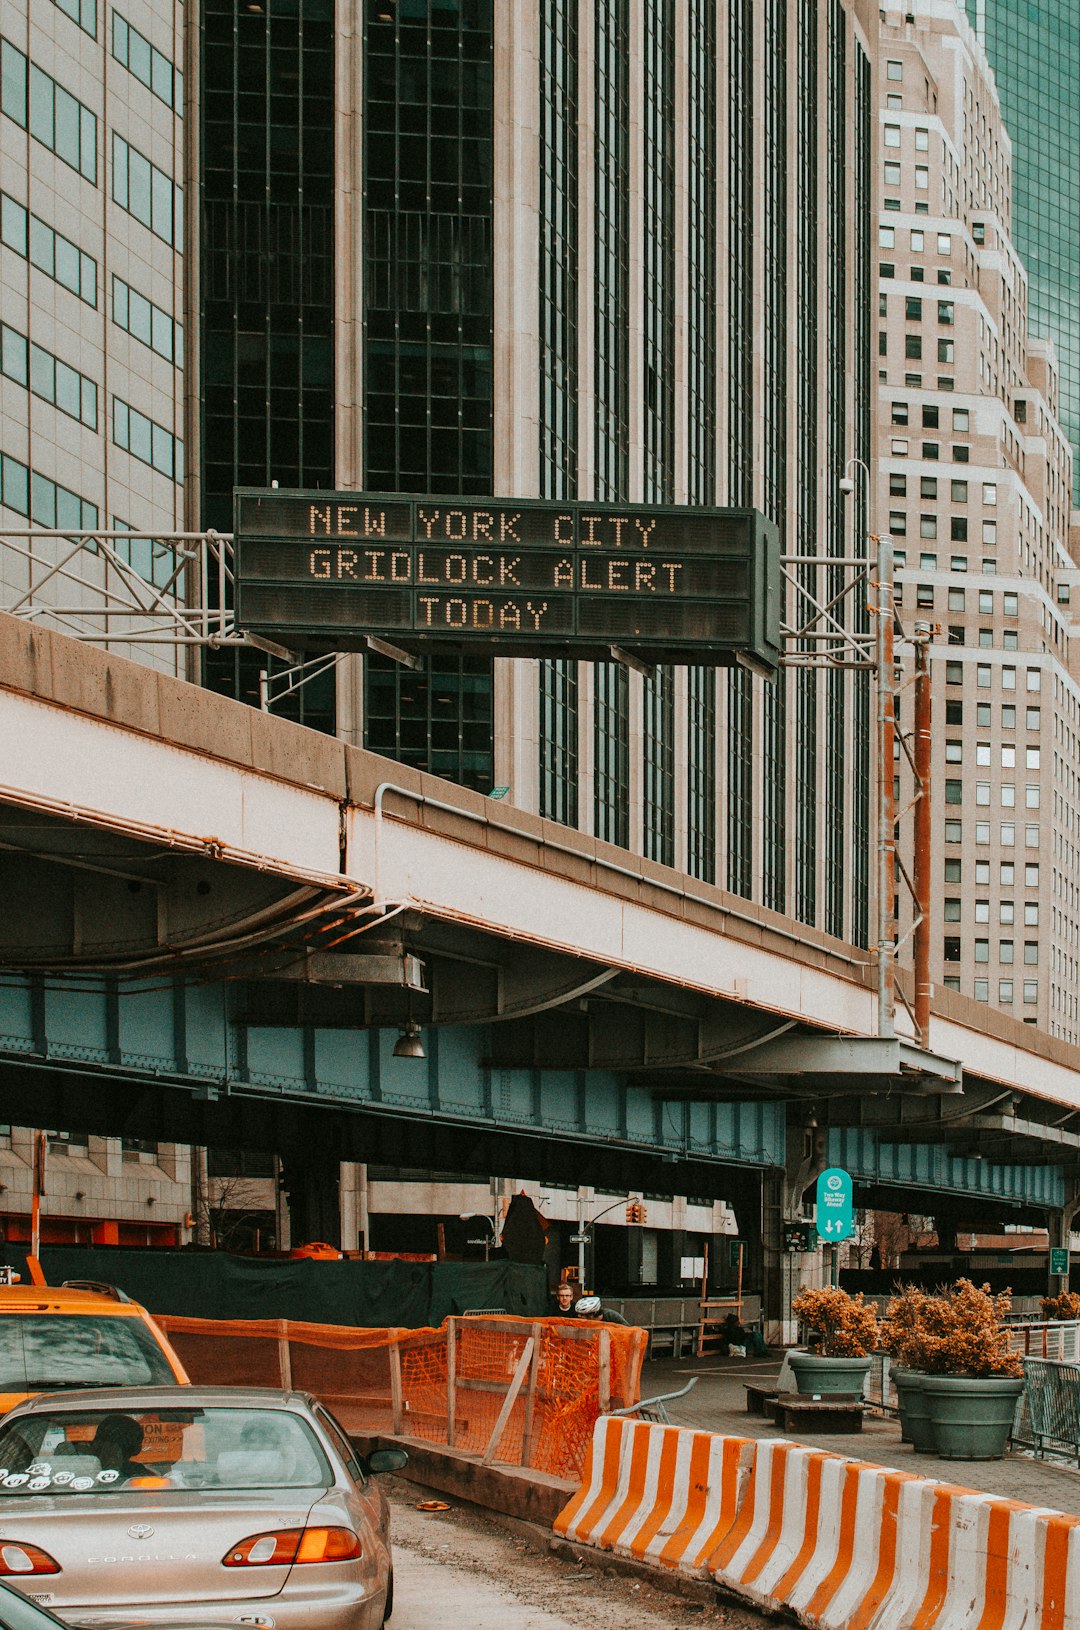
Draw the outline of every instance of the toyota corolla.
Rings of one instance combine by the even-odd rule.
[[[134,1619],[147,1626],[207,1626],[227,1621],[280,1630],[378,1630],[390,1613],[394,1591],[387,1504],[370,1474],[404,1465],[404,1451],[387,1449],[362,1460],[330,1413],[310,1395],[257,1389],[195,1387],[72,1393],[28,1400],[0,1421],[0,1577],[68,1621],[88,1626]]]

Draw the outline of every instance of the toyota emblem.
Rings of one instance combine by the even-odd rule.
[[[154,1526],[147,1524],[135,1524],[127,1529],[128,1535],[134,1539],[140,1541],[147,1539],[153,1536],[155,1532]]]

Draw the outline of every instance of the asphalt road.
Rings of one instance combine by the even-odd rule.
[[[593,1565],[583,1567],[552,1556],[539,1529],[523,1539],[471,1508],[454,1506],[446,1513],[423,1514],[415,1508],[426,1492],[397,1480],[386,1489],[392,1503],[396,1585],[395,1606],[389,1630],[627,1630],[661,1630],[699,1625],[728,1630],[761,1630],[769,1621],[751,1611],[721,1603],[694,1601]]]

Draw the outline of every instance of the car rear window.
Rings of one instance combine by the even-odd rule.
[[[203,1409],[116,1409],[40,1411],[0,1422],[0,1495],[111,1493],[123,1488],[152,1488],[166,1495],[168,1490],[326,1489],[335,1479],[316,1434],[299,1414],[279,1409],[207,1408]]]
[[[0,1391],[36,1392],[73,1388],[175,1384],[176,1380],[163,1351],[142,1319],[130,1315],[22,1314],[0,1314]]]

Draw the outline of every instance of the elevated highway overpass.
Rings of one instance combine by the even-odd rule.
[[[653,862],[11,617],[0,617],[0,1105],[6,1120],[188,1140],[287,1148],[294,1164],[343,1157],[727,1197],[752,1225],[764,1202],[772,1237],[824,1161],[844,1162],[856,1176],[860,1202],[977,1219],[1050,1220],[1059,1234],[1080,1203],[1080,1051],[951,992],[936,992],[927,1051],[904,1037],[879,1036],[872,956]],[[427,1058],[396,1057],[394,1042],[419,1025]]]

